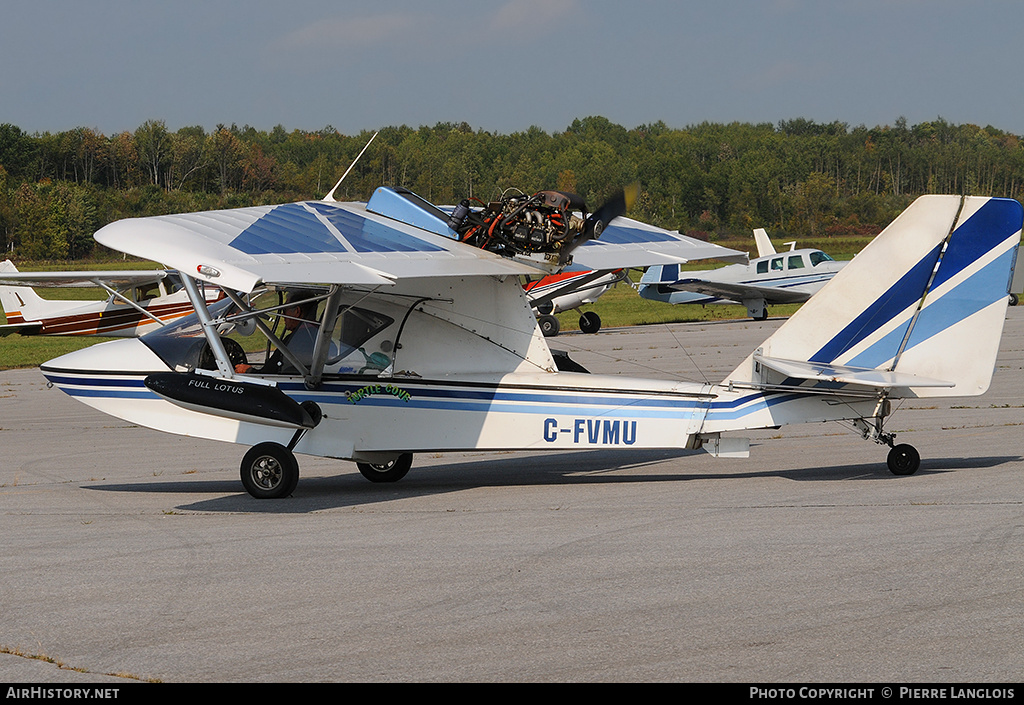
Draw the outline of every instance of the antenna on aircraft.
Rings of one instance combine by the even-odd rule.
[[[363,148],[349,167],[331,190],[323,199],[323,201],[332,202],[336,202],[334,195],[335,192],[372,142],[379,133],[377,130],[374,134]]]

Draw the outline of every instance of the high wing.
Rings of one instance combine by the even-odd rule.
[[[688,291],[738,302],[751,299],[763,298],[766,303],[771,304],[800,303],[807,300],[808,296],[806,292],[792,290],[776,287],[767,287],[744,283],[730,283],[697,278],[681,279],[666,286],[681,291]]]
[[[139,286],[158,282],[167,276],[166,272],[161,270],[111,270],[107,271],[66,271],[44,272],[0,272],[0,286],[49,287],[89,288],[108,286],[112,288],[122,288],[132,286]]]
[[[381,187],[366,204],[309,201],[280,205],[122,220],[101,228],[94,238],[104,246],[161,262],[190,276],[238,291],[249,292],[261,283],[304,284],[324,283],[387,286],[403,280],[451,276],[468,277],[538,274],[538,264],[502,256],[459,242],[447,223],[448,214],[420,200],[411,200],[395,189]],[[658,262],[680,262],[695,258],[737,257],[740,253],[621,218],[605,229],[599,240],[593,240],[578,249],[577,262],[591,268],[608,269],[649,265]]]
[[[651,226],[621,215],[603,230],[599,239],[589,240],[575,251],[574,261],[576,265],[595,270],[607,270],[644,267],[660,264],[681,264],[692,260],[717,259],[732,263],[747,264],[748,254]]]
[[[396,280],[443,276],[493,276],[533,274],[537,269],[466,245],[445,236],[367,210],[368,204],[310,201],[279,205],[123,220],[102,227],[94,238],[105,246],[162,262],[190,276],[242,292],[251,292],[260,282],[284,284],[336,283],[373,286],[394,284]]]

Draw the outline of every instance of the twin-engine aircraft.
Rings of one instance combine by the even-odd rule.
[[[803,303],[825,285],[846,263],[836,261],[826,253],[815,249],[795,249],[795,243],[790,243],[791,250],[780,253],[776,251],[764,229],[756,229],[754,233],[758,251],[758,258],[748,263],[732,265],[713,270],[695,271],[680,270],[678,265],[658,265],[650,267],[640,280],[639,293],[642,298],[674,304],[743,304],[747,309],[748,316],[756,320],[766,320],[769,305]]]
[[[0,262],[0,302],[7,318],[7,325],[0,325],[0,337],[16,333],[23,335],[136,337],[152,331],[167,323],[192,314],[194,310],[177,272],[161,270],[54,272],[20,272],[10,260]],[[42,298],[32,287],[102,288],[110,295],[104,300],[51,300]],[[217,287],[205,287],[204,298],[210,303],[222,296]]]
[[[197,314],[138,339],[110,341],[51,360],[40,368],[49,381],[76,399],[114,416],[159,430],[251,446],[240,466],[242,485],[256,498],[287,497],[300,478],[296,453],[354,460],[362,474],[374,482],[394,482],[408,473],[415,453],[478,450],[538,450],[702,448],[717,456],[747,456],[750,440],[727,434],[803,422],[848,421],[865,438],[890,447],[888,469],[901,476],[919,468],[920,454],[884,429],[893,399],[981,395],[990,384],[1007,306],[1007,292],[1024,216],[1016,200],[957,196],[921,196],[818,293],[718,384],[593,375],[548,348],[519,279],[545,265],[552,274],[573,259],[594,270],[680,262],[701,243],[621,217],[596,226],[574,252],[493,251],[465,241],[449,224],[450,215],[404,190],[380,188],[366,204],[319,201],[119,221],[99,230],[95,239],[105,245],[179,270]],[[265,360],[226,334],[228,327],[252,319],[274,350]],[[285,294],[284,300],[251,305],[242,296],[263,288]],[[229,300],[208,306],[200,292],[201,281],[221,287]],[[287,317],[289,333],[282,335],[271,325],[276,315]]]

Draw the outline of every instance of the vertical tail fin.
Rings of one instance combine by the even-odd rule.
[[[0,302],[6,315],[9,324],[20,323],[24,322],[26,313],[34,308],[36,304],[44,301],[32,288],[19,286],[0,286]],[[19,271],[9,259],[0,263],[0,273]]]
[[[759,228],[753,230],[758,253],[758,257],[763,257],[777,253],[765,229]]]
[[[791,361],[852,372],[872,370],[893,373],[904,380],[918,377],[947,382],[945,386],[906,387],[909,396],[962,396],[986,392],[992,376],[1007,305],[1009,284],[1020,240],[1024,209],[1017,200],[976,197],[921,196],[782,326],[726,380],[736,382],[758,383],[760,379],[755,358]]]

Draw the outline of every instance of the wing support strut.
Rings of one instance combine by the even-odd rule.
[[[324,366],[327,358],[330,342],[339,317],[340,301],[343,290],[341,286],[334,284],[331,288],[325,304],[324,315],[316,339],[309,374],[305,375],[305,386],[311,390],[318,388],[322,379]]]
[[[226,350],[216,330],[217,322],[212,319],[208,310],[205,298],[200,291],[195,279],[181,272],[181,279],[203,329],[204,334],[216,360],[218,368],[223,375],[228,378],[234,378],[234,370]]]
[[[108,292],[114,297],[130,306],[162,326],[164,322],[146,309],[120,292],[101,281],[93,280],[94,283]]]

